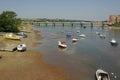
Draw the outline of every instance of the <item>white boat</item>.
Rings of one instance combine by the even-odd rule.
[[[67,46],[65,41],[58,41],[58,46],[64,48],[68,47]]]
[[[110,80],[110,78],[108,72],[105,71],[101,69],[98,69],[96,72],[96,79],[99,80]]]
[[[77,32],[78,33],[80,33],[79,29]]]
[[[100,35],[100,32],[96,32],[97,35]]]
[[[87,36],[84,34],[78,35],[82,38],[85,38]]]
[[[77,42],[79,40],[77,38],[73,38],[72,41],[73,42]]]
[[[26,51],[26,45],[25,44],[21,44],[17,46],[17,50],[23,52],[21,51]]]
[[[114,39],[113,39],[110,41],[111,45],[117,45],[118,44],[116,40]]]
[[[101,36],[99,37],[105,39],[106,37],[106,35],[102,34],[98,35]]]

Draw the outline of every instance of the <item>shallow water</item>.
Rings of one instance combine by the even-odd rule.
[[[89,25],[85,25],[86,27],[85,29],[78,26],[79,25],[73,26],[68,25],[64,26],[35,26],[34,29],[36,30],[40,30],[40,34],[42,35],[44,39],[39,42],[43,43],[41,44],[34,49],[37,50],[43,53],[43,60],[48,63],[53,65],[60,66],[66,69],[70,77],[70,79],[68,80],[95,80],[95,71],[99,68],[101,68],[109,73],[111,78],[111,80],[120,80],[120,57],[120,30],[117,30],[103,29],[100,27],[95,27],[91,28]],[[68,47],[65,49],[60,49],[58,46],[58,42],[59,40],[66,41]],[[115,38],[119,44],[118,46],[111,46],[110,41],[113,38]],[[99,35],[96,34],[96,32],[99,32],[106,35],[106,38],[104,39],[100,38]],[[75,43],[72,43],[72,39],[74,37],[79,39],[79,41]],[[69,32],[70,32],[72,36],[72,38],[70,38],[66,37],[66,33]],[[78,36],[81,34],[85,34],[86,36],[87,37],[83,39]],[[80,33],[77,33],[77,31],[80,31]],[[117,76],[117,78],[114,78],[114,76]],[[112,73],[114,73],[114,75],[110,74]]]

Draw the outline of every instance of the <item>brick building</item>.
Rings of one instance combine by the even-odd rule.
[[[110,15],[109,18],[109,22],[113,24],[117,22],[120,22],[120,15]]]

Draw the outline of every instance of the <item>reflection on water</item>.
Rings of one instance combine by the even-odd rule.
[[[116,80],[120,80],[120,69],[119,71],[120,65],[120,57],[119,59],[120,53],[120,30],[103,29],[100,27],[92,27],[92,29],[89,25],[85,25],[86,27],[87,28],[82,28],[78,26],[46,26],[35,26],[34,30],[35,29],[40,30],[42,35],[44,38],[41,42],[43,43],[41,44],[35,48],[37,50],[43,52],[43,60],[51,64],[61,66],[65,68],[70,76],[70,80],[94,80],[95,78],[95,71],[99,68],[101,68],[109,72],[110,74],[111,80]],[[59,40],[62,41],[66,41],[68,47],[64,49],[59,48],[58,46],[58,42]],[[111,46],[110,41],[113,38],[115,38],[119,45],[116,47]],[[95,33],[98,32],[105,35],[106,36],[104,39],[100,38],[100,36]],[[72,37],[80,39],[75,43],[73,43],[72,40]],[[83,39],[78,36],[81,34],[85,34],[87,38],[83,38]],[[71,33],[71,37],[66,37],[66,33],[69,32]],[[116,76],[118,77],[115,79],[113,75],[111,73],[114,73],[115,77]]]

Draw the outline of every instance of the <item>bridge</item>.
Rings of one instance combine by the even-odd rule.
[[[93,21],[89,21],[85,22],[86,21],[76,22],[35,22],[31,21],[33,22],[23,22],[23,24],[30,24],[40,26],[55,26],[59,25],[64,26],[70,24],[68,25],[74,26],[74,24],[76,24],[82,27],[84,24],[89,24],[91,26],[102,26],[103,24],[103,23],[99,21],[100,22],[95,21],[97,22]]]

